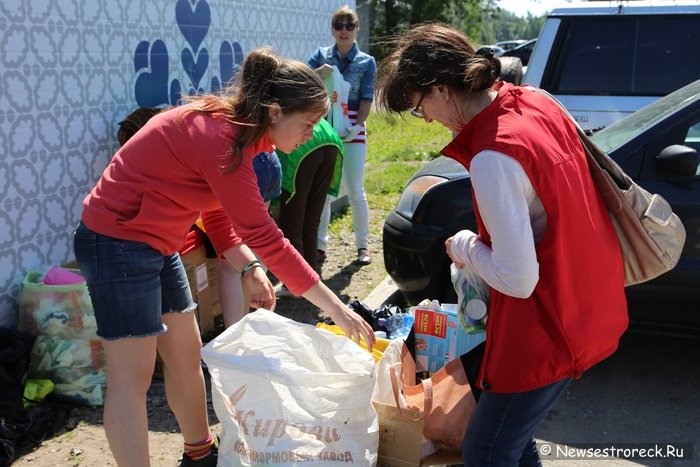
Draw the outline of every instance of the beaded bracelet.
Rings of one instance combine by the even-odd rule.
[[[262,263],[259,260],[255,259],[257,260],[253,260],[246,265],[245,265],[241,271],[241,277],[243,277],[247,272],[256,267],[263,267]]]

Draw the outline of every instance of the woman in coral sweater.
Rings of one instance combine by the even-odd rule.
[[[279,57],[268,48],[255,49],[244,62],[236,84],[219,95],[190,96],[188,104],[162,112],[150,119],[115,155],[94,187],[84,200],[82,218],[74,236],[75,255],[88,286],[108,361],[104,423],[109,445],[119,466],[149,466],[146,396],[154,366],[156,349],[163,358],[166,394],[184,438],[183,466],[216,464],[216,444],[208,424],[204,379],[200,365],[201,340],[193,312],[195,308],[184,269],[177,252],[199,214],[217,253],[242,272],[243,280],[251,291],[251,307],[274,309],[275,301],[273,287],[248,246],[256,251],[271,271],[295,293],[305,297],[327,313],[352,338],[375,342],[371,327],[344,305],[325,285],[290,244],[269,215],[259,191],[252,163],[253,156],[276,147],[288,153],[311,138],[314,125],[327,113],[329,102],[322,80],[303,63]]]

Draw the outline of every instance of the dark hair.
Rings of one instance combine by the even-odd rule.
[[[331,25],[341,22],[346,22],[355,24],[359,24],[359,18],[356,12],[349,5],[345,5],[336,10],[333,15],[331,21]]]
[[[232,143],[226,163],[221,167],[226,171],[231,171],[238,167],[241,162],[243,148],[255,144],[270,127],[268,109],[273,103],[277,103],[285,114],[303,112],[317,112],[324,115],[328,110],[330,103],[324,83],[310,67],[303,62],[279,57],[270,47],[262,47],[253,50],[246,58],[234,84],[226,88],[220,94],[210,94],[187,97],[188,101],[195,103],[198,111],[222,115],[234,125],[240,125],[244,128],[237,139]]]
[[[165,109],[146,107],[142,107],[137,109],[127,116],[123,121],[119,122],[119,129],[117,135],[117,139],[122,147],[138,130],[145,125],[148,120]]]
[[[376,87],[378,104],[381,109],[396,112],[407,111],[411,107],[410,94],[428,92],[432,86],[444,85],[457,92],[478,93],[492,87],[500,75],[500,60],[488,54],[484,55],[477,54],[474,46],[465,34],[449,25],[434,23],[415,26],[402,37],[395,37],[389,41],[394,51],[380,62]]]

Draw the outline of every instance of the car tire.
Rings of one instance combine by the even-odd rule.
[[[518,86],[522,83],[523,73],[523,67],[521,59],[517,57],[500,57],[501,67],[500,79]]]

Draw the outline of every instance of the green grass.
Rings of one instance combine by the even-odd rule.
[[[443,125],[436,123],[429,124],[422,120],[408,115],[404,118],[396,116],[390,116],[384,113],[372,112],[369,117],[367,123],[370,144],[368,154],[368,161],[387,162],[404,162],[413,161],[424,162],[437,157],[439,151],[450,139],[450,132]]]
[[[371,212],[370,235],[380,235],[384,218],[396,204],[409,179],[422,165],[438,156],[440,151],[451,139],[450,131],[438,123],[429,124],[422,120],[408,115],[403,119],[397,116],[390,116],[384,113],[372,112],[367,120],[368,136],[368,150],[365,171],[365,187]],[[330,228],[331,232],[339,232],[351,228],[351,218],[349,210],[345,209],[334,215]]]
[[[365,174],[366,178],[365,188],[369,198],[382,197],[392,198],[392,194],[399,195],[414,172],[426,162],[438,156],[440,150],[450,139],[451,134],[445,127],[436,123],[429,124],[422,120],[408,115],[406,119],[381,113],[372,112],[367,121],[369,143]]]

